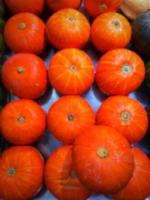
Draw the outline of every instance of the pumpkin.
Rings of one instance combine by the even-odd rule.
[[[149,22],[150,16],[150,11],[146,11],[148,12],[145,12],[140,15],[134,20],[132,24],[133,34],[133,43],[136,49],[143,55],[147,56],[149,59],[150,53],[150,36],[149,38],[150,32],[150,20]]]
[[[129,18],[132,19],[132,20],[137,18],[138,16],[139,15],[144,12],[150,9],[150,1],[148,0],[124,0],[121,6],[121,9],[124,14]]]
[[[97,66],[96,73],[96,82],[98,86],[98,88],[108,95],[127,95],[135,90],[141,85],[144,80],[146,72],[144,62],[141,57],[134,52],[127,49],[115,49],[106,53],[101,57]]]
[[[89,39],[90,33],[90,25],[86,17],[80,12],[74,9],[68,8],[58,11],[51,16],[50,17],[47,22],[46,27],[46,31],[48,39],[48,40],[50,43],[51,44],[58,49],[69,48],[82,48],[85,46]]]
[[[10,11],[14,14],[17,13],[25,12],[29,12],[39,15],[41,14],[44,8],[44,0],[27,0],[23,1],[21,0],[5,0],[5,2]]]
[[[118,132],[110,127],[96,125],[98,126],[92,126],[84,130],[83,133],[78,136],[75,140],[73,147],[73,159],[74,167],[78,176],[81,181],[85,186],[93,191],[108,194],[114,193],[123,188],[128,182],[132,176],[134,167],[134,162],[132,152],[129,144],[125,138]]]
[[[150,195],[150,161],[148,157],[141,150],[137,148],[133,148],[132,150],[134,157],[135,166],[134,170],[133,175],[128,184],[121,190],[113,196],[115,200],[143,200]]]
[[[18,146],[16,147],[12,147],[6,150],[1,154],[0,161],[0,195],[2,199],[9,200],[22,200],[33,199],[34,196],[41,190],[43,182],[44,161],[41,155],[35,148],[28,146],[20,147],[22,146]]]
[[[46,117],[45,113],[41,107],[35,102],[31,100],[21,99],[23,100],[16,100],[9,103],[2,109],[1,116],[1,127],[2,135],[11,143],[17,145],[27,145],[32,144],[38,140],[44,132],[45,131],[46,121]]]
[[[47,74],[46,67],[44,63],[40,58],[35,55],[27,53],[18,53],[7,59],[7,60],[2,67],[2,79],[3,83],[7,89],[7,90],[16,95],[22,98],[35,99],[39,98],[41,96],[45,93],[47,86]]]
[[[84,3],[85,8],[90,15],[94,17],[95,17],[101,14],[106,12],[117,11],[121,4],[122,4],[123,0],[85,0],[83,1]]]
[[[81,1],[82,0],[68,0],[70,1],[66,0],[56,0],[58,1],[54,0],[46,0],[47,4],[51,11],[55,12],[62,9],[67,8],[71,8],[78,9],[80,7]]]
[[[54,55],[50,61],[48,70],[48,74],[51,85],[59,92],[63,94],[70,94],[72,95],[77,94],[81,94],[87,91],[91,86],[94,80],[94,66],[92,61],[90,57],[83,51],[78,49],[70,48],[68,49],[64,49],[60,51],[59,51]]]
[[[45,44],[45,25],[43,21],[35,15],[31,13],[19,13],[9,18],[5,25],[4,32],[4,37],[7,44],[10,49],[16,52],[20,52],[40,54],[44,50]]]
[[[45,170],[45,181],[47,188],[50,192],[55,195],[57,199],[66,200],[83,200],[87,199],[90,194],[90,193],[80,181],[77,176],[75,172],[73,167],[72,154],[72,146],[63,146],[65,147],[60,147],[51,154],[48,159],[46,163]]]
[[[62,97],[53,104],[50,108],[48,112],[47,122],[49,131],[59,140],[66,144],[72,144],[75,138],[78,134],[82,134],[83,129],[84,130],[95,123],[95,114],[93,110],[86,100],[79,96],[68,96],[70,95]]]
[[[126,137],[130,143],[135,143],[140,141],[145,135],[147,131],[149,122],[148,116],[146,111],[142,105],[137,101],[128,97],[124,96],[114,96],[107,98],[102,104],[97,113],[96,119],[98,124],[109,126],[115,129]]]
[[[91,38],[94,45],[99,51],[104,52],[108,51],[113,49],[126,47],[129,43],[131,38],[131,26],[127,20],[124,16],[118,13],[114,12],[110,12],[102,14],[96,18],[92,24],[91,31]]]

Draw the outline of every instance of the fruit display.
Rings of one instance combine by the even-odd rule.
[[[0,199],[7,200],[27,200],[31,199],[48,200],[131,200],[143,200],[150,197],[150,148],[149,123],[150,117],[149,113],[150,107],[150,66],[149,49],[150,43],[149,2],[145,0],[141,1],[137,0],[93,0],[28,0],[24,1],[18,0],[0,0]]]

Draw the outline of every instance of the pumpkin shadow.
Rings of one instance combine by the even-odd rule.
[[[48,86],[47,90],[44,95],[40,97],[37,101],[41,106],[46,104],[50,99],[52,94],[52,87]]]
[[[102,102],[109,97],[108,96],[108,95],[105,94],[101,91],[99,89],[96,83],[95,81],[92,87],[92,90],[96,98],[101,102]]]
[[[146,87],[145,83],[143,83],[140,88],[135,91],[134,93],[137,100],[141,102],[144,106],[150,108],[150,89]]]

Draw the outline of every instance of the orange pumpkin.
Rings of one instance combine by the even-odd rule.
[[[12,13],[28,12],[29,12],[39,15],[43,11],[44,7],[44,0],[24,0],[26,1],[18,0],[5,0],[5,2],[7,6]]]
[[[59,148],[50,155],[46,164],[45,169],[45,182],[48,189],[51,192],[55,195],[57,199],[66,200],[85,200],[90,194],[90,193],[82,184],[78,178],[74,170],[72,162],[72,146],[65,146]]]
[[[1,154],[0,163],[0,195],[3,199],[8,200],[24,200],[31,199],[41,190],[43,182],[43,177],[44,161],[41,155],[35,148],[27,146],[22,147],[18,146],[19,147],[12,147],[6,150]]]
[[[101,57],[96,70],[96,81],[99,88],[101,90],[105,93],[109,95],[127,95],[135,90],[141,85],[144,80],[145,76],[145,65],[143,61],[135,52],[125,49],[115,49],[106,53]]]
[[[35,55],[27,53],[19,53],[7,59],[2,68],[2,79],[3,83],[7,89],[7,90],[16,95],[22,98],[34,99],[38,98],[44,94],[46,90],[47,86],[47,74],[46,67],[44,63],[40,58]]]
[[[122,135],[113,129],[109,127],[103,126],[93,126],[84,130],[83,134],[81,134],[77,137],[73,146],[73,161],[76,172],[82,182],[85,186],[93,191],[102,193],[106,194],[110,194],[116,192],[124,187],[128,182],[132,176],[133,171],[134,167],[134,162],[132,152],[128,142]]]
[[[84,15],[80,12],[74,9],[68,8],[67,8],[54,13],[48,20],[46,26],[46,31],[49,42],[55,47],[59,49],[66,48],[82,48],[85,46],[89,39],[90,33],[90,25],[88,21]]]
[[[137,148],[133,148],[132,150],[134,157],[135,162],[135,166],[134,170],[133,175],[128,184],[121,190],[113,196],[115,200],[143,200],[150,195],[150,161],[148,157],[139,149]]]
[[[59,92],[63,94],[81,94],[85,92],[89,89],[92,84],[94,80],[94,66],[91,59],[90,58],[85,52],[77,49],[69,48],[71,49],[65,49],[58,52],[57,52],[51,60],[49,64],[48,74],[51,85]]]
[[[2,135],[11,143],[17,145],[27,145],[32,144],[39,139],[40,136],[44,133],[46,124],[46,117],[45,113],[39,105],[35,102],[31,100],[21,99],[23,100],[16,100],[11,102],[4,107],[1,113],[1,127]]]
[[[124,16],[118,13],[114,12],[107,12],[109,13],[105,13],[97,17],[94,21],[91,28],[91,38],[94,45],[99,51],[104,52],[113,49],[126,47],[129,43],[131,38],[131,26],[127,20]]]
[[[91,16],[95,17],[103,13],[113,11],[117,11],[121,4],[122,4],[123,0],[84,0],[83,3],[84,1],[84,5],[87,11]]]
[[[47,4],[49,7],[51,11],[55,12],[62,9],[67,8],[71,8],[78,9],[80,6],[81,0],[68,0],[70,1],[66,0],[46,0]]]
[[[138,142],[143,138],[147,131],[149,122],[147,113],[143,106],[137,101],[133,99],[129,98],[125,96],[112,96],[114,97],[110,97],[103,102],[99,109],[97,113],[96,119],[98,124],[109,126],[115,129],[126,137],[130,143],[134,143]]]
[[[78,96],[63,96],[53,104],[50,108],[48,112],[48,116],[47,121],[49,131],[53,134],[56,138],[64,143],[69,144],[73,143],[73,142],[75,138],[78,134],[82,134],[82,131],[87,129],[88,127],[89,126],[94,125],[95,121],[95,114],[91,107],[82,97]]]
[[[11,17],[6,23],[4,30],[4,37],[7,44],[10,49],[16,52],[25,52],[39,54],[44,50],[45,44],[45,25],[42,20],[35,15],[31,13],[20,13]]]

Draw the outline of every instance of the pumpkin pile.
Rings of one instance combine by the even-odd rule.
[[[0,156],[0,198],[7,200],[24,200],[33,199],[41,190],[44,184],[49,191],[59,200],[85,200],[94,193],[104,194],[116,200],[143,200],[150,195],[150,161],[147,155],[134,145],[141,141],[147,133],[149,122],[147,111],[140,102],[128,96],[140,87],[145,80],[146,72],[144,57],[150,55],[150,26],[148,22],[150,11],[146,11],[150,5],[144,1],[140,10],[140,1],[134,0],[88,0],[56,0],[5,0],[5,4],[10,14],[4,28],[4,38],[7,45],[12,54],[5,62],[2,67],[1,77],[3,84],[7,90],[15,99],[7,104],[1,111],[0,120],[0,130],[2,135],[11,147],[4,150]],[[47,162],[37,149],[35,143],[40,139],[46,130],[63,144],[48,156]],[[104,93],[107,97],[95,112],[92,105],[84,97],[86,92],[91,88],[95,82],[99,93]],[[49,86],[61,97],[54,102],[46,112],[38,102],[48,92]],[[100,55],[98,63],[94,63],[93,57],[85,50],[88,46]],[[54,55],[44,63],[45,53],[48,49],[55,51]],[[130,49],[130,43],[134,44],[136,52]],[[125,16],[135,19],[131,24]],[[86,15],[82,11],[84,7]]]

